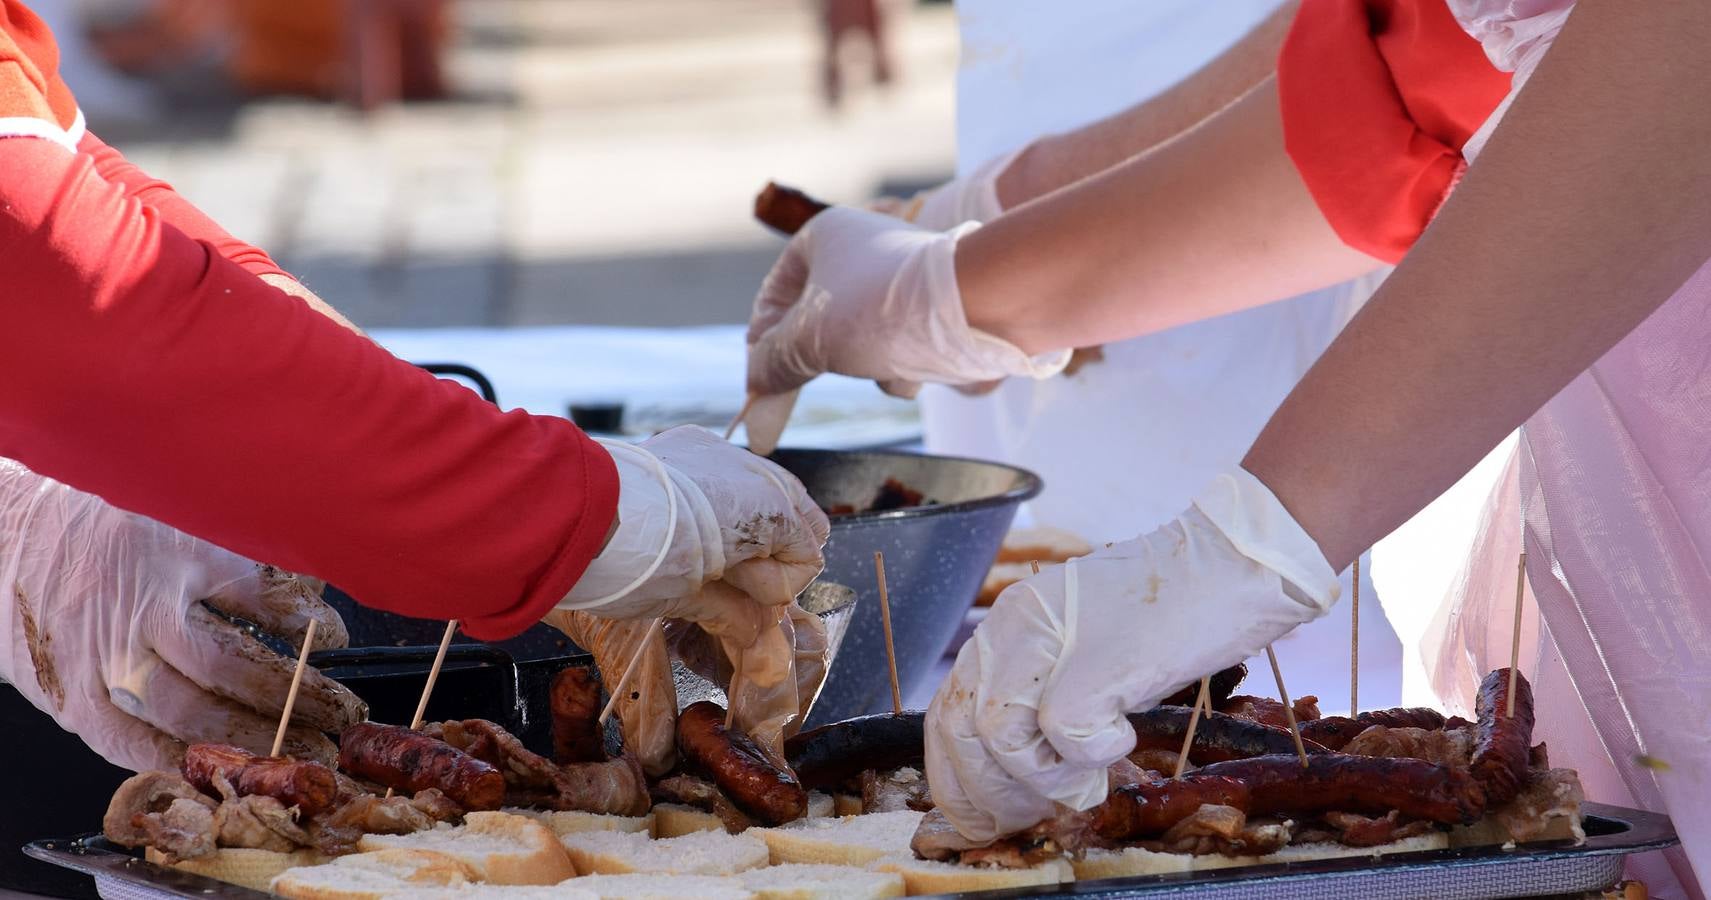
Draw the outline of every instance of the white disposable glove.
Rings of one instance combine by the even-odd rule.
[[[186,742],[229,742],[263,754],[269,750],[296,662],[277,654],[223,616],[246,620],[299,646],[309,621],[317,621],[316,649],[344,646],[347,634],[339,615],[319,599],[320,583],[279,572],[42,476],[11,460],[0,463],[0,677],[111,762],[135,770],[176,766]],[[305,671],[284,752],[329,761],[337,749],[321,734],[367,718],[366,706],[346,689],[311,668]]]
[[[868,204],[871,210],[902,219],[929,230],[946,231],[966,222],[987,223],[1004,212],[997,194],[997,180],[1022,151],[1017,150],[989,160],[967,175],[920,192],[907,199],[880,197]]]
[[[1173,689],[1253,655],[1278,637],[1326,612],[1339,596],[1338,581],[1315,543],[1262,483],[1241,469],[1221,477],[1178,519],[1149,534],[1050,569],[1006,589],[958,655],[951,673],[931,703],[926,722],[926,766],[936,804],[964,836],[982,842],[1029,827],[1055,813],[1057,803],[1082,811],[1102,802],[1107,790],[1106,768],[1132,751],[1136,737],[1123,715],[1152,706]]]
[[[777,607],[790,603],[822,571],[822,548],[830,533],[827,517],[790,473],[698,426],[680,426],[637,445],[606,441],[620,475],[619,525],[616,533],[559,607],[614,618],[673,618],[693,621],[712,633],[746,647],[777,622]]]
[[[1056,374],[1069,361],[1069,351],[1032,357],[1010,343],[968,325],[954,270],[957,240],[979,226],[970,222],[947,232],[928,231],[871,211],[834,207],[818,214],[793,238],[765,280],[756,299],[749,330],[748,390],[759,399],[787,394],[823,372],[873,379],[894,396],[912,397],[921,383],[972,384],[1014,375],[1043,378]],[[752,447],[771,447],[777,434],[763,433],[755,415],[747,419]],[[782,425],[776,417],[768,416],[768,425]]]

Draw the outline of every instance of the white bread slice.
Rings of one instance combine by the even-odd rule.
[[[480,811],[468,813],[462,826],[439,825],[430,830],[407,835],[364,835],[359,842],[359,850],[366,852],[394,848],[435,850],[455,857],[469,866],[479,880],[495,884],[553,885],[576,874],[559,838],[545,825],[534,819],[501,812]]]
[[[836,811],[836,802],[832,796],[822,792],[812,791],[808,793],[808,801],[805,818],[830,818],[841,814]]]
[[[905,896],[905,884],[901,875],[846,866],[787,864],[748,871],[736,876],[745,887],[754,892],[759,900],[880,900]]]
[[[838,816],[848,816],[861,815],[864,810],[863,799],[860,795],[836,794],[834,798],[834,814]]]
[[[266,892],[273,879],[283,872],[294,867],[312,866],[325,861],[325,857],[310,848],[289,853],[247,848],[220,848],[210,855],[168,864],[163,855],[152,846],[145,850],[145,857],[149,862],[256,890]]]
[[[653,812],[643,816],[632,817],[577,811],[551,811],[504,808],[502,812],[523,816],[543,823],[558,836],[581,832],[605,830],[639,833],[652,833],[655,824]]]
[[[1470,826],[1455,826],[1449,834],[1449,846],[1460,847],[1502,845],[1516,842],[1509,830],[1494,818],[1488,816]],[[1565,817],[1553,817],[1546,821],[1543,832],[1524,843],[1559,840],[1582,841],[1585,836],[1578,820]]]
[[[908,853],[889,856],[873,862],[870,867],[878,871],[891,872],[901,875],[909,896],[954,893],[1056,884],[1076,881],[1075,872],[1067,859],[1053,859],[1026,869],[969,866],[918,859]]]
[[[559,889],[590,893],[602,900],[685,900],[690,897],[699,900],[754,900],[755,895],[733,878],[712,876],[647,874],[628,874],[624,875],[594,875],[577,878],[561,883]]]
[[[403,893],[439,888],[465,888],[474,880],[474,874],[465,863],[451,856],[433,851],[410,849],[390,849],[371,853],[362,853],[341,857],[327,864],[289,869],[274,879],[270,888],[273,893],[295,900],[382,900]]]
[[[444,888],[427,890],[413,889],[405,893],[391,895],[387,900],[463,900],[469,898],[492,900],[600,900],[599,895],[590,891],[564,886],[576,880],[553,886],[493,885],[474,883],[457,888]]]
[[[829,819],[803,819],[773,828],[755,828],[746,833],[760,836],[770,849],[772,864],[799,863],[864,866],[885,856],[909,853],[911,841],[924,813],[905,810]]]
[[[579,874],[679,874],[728,875],[768,865],[768,848],[762,840],[750,834],[732,835],[721,831],[702,831],[667,839],[651,840],[646,835],[618,832],[588,832],[568,835],[561,839]]]
[[[716,815],[684,804],[660,803],[654,806],[652,814],[654,818],[653,835],[658,838],[673,838],[704,831],[725,832],[724,823]]]
[[[1072,864],[1079,880],[1126,877],[1174,872],[1200,871],[1277,863],[1346,857],[1377,856],[1399,853],[1438,849],[1448,846],[1448,836],[1439,830],[1375,847],[1355,847],[1333,842],[1322,842],[1287,846],[1271,854],[1239,856],[1216,854],[1195,855],[1152,851],[1137,846],[1115,850],[1093,850]]]

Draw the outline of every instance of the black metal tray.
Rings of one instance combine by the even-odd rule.
[[[1679,842],[1666,815],[1590,803],[1584,805],[1587,842],[1577,846],[1567,842],[1547,842],[1514,848],[1484,847],[1417,852],[1376,858],[1360,857],[1117,879],[960,895],[983,900],[1017,897],[1151,897],[1188,895],[1225,900],[1256,898],[1437,898],[1441,900],[1558,895],[1600,890],[1619,880],[1625,856],[1672,847]],[[115,847],[97,834],[78,838],[39,840],[23,847],[28,856],[94,876],[107,898],[221,898],[257,900],[268,895],[150,864]]]

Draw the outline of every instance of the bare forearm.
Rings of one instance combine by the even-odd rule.
[[[1569,23],[1462,186],[1403,264],[1289,397],[1255,444],[1243,465],[1272,488],[1338,568],[1435,497],[1502,438],[1654,311],[1711,255],[1711,80],[1711,60],[1701,50],[1711,39],[1711,7],[1669,1],[1636,7],[1607,0],[1582,0]]]
[[[1032,352],[1096,345],[1252,307],[1339,282],[1377,267],[1377,261],[1345,246],[1327,224],[1284,150],[1275,80],[1269,78],[1247,96],[1182,137],[1097,176],[1017,208],[961,240],[956,272],[970,323]]]
[[[1024,150],[997,179],[997,193],[1003,209],[1009,209],[1110,168],[1184,133],[1235,101],[1275,71],[1277,57],[1300,0],[1290,0],[1217,58],[1163,93],[1107,118],[1070,132],[1044,137]]]

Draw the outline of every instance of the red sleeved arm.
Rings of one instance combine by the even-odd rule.
[[[374,607],[419,617],[461,618],[475,637],[513,635],[535,622],[569,590],[601,547],[616,510],[618,478],[608,453],[564,420],[496,410],[462,387],[435,379],[261,281],[97,174],[93,160],[45,139],[0,138],[0,452],[32,468],[248,556],[328,579]]]
[[[1478,43],[1462,30],[1443,0],[1312,0],[1301,5],[1279,59],[1278,76],[1286,149],[1327,220],[1347,245],[1392,263],[1400,259],[1419,237],[1465,169],[1461,148],[1507,94],[1510,80],[1490,64]]]
[[[78,144],[78,151],[91,157],[98,175],[120,188],[126,195],[157,211],[162,222],[175,228],[189,237],[206,244],[222,257],[237,264],[254,275],[276,274],[290,277],[266,252],[231,235],[167,183],[151,176],[125,158],[119,151],[106,144],[90,132],[86,132]]]

